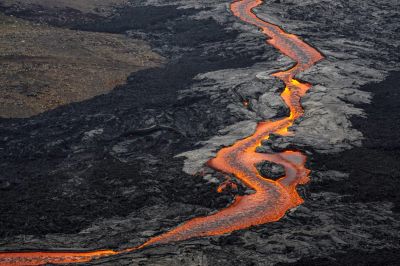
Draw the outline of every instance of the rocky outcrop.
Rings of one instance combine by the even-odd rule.
[[[271,179],[275,181],[284,176],[285,175],[285,171],[284,167],[278,164],[271,162],[266,161],[262,163],[261,162],[258,166],[257,164],[257,168],[262,176],[266,178]]]

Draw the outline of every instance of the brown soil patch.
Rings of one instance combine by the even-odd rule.
[[[37,6],[41,6],[47,8],[54,8],[61,9],[70,8],[78,10],[85,13],[108,14],[112,9],[113,7],[117,7],[128,4],[128,0],[1,0],[1,4],[5,6],[10,6],[17,5],[27,7],[36,5]]]
[[[120,35],[75,31],[34,24],[22,20],[0,15],[0,117],[28,117],[62,105],[87,99],[97,95],[106,93],[111,90],[117,85],[125,82],[126,78],[130,73],[162,63],[162,58],[151,51],[149,46],[142,41],[131,39]]]

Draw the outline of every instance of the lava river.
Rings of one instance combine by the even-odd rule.
[[[283,81],[286,86],[281,96],[290,110],[290,116],[281,119],[259,123],[254,134],[244,139],[237,141],[233,146],[221,149],[215,158],[209,161],[208,165],[213,168],[226,174],[233,175],[256,193],[236,197],[233,203],[228,207],[211,215],[192,219],[165,233],[150,239],[140,246],[118,251],[106,250],[89,252],[57,251],[23,252],[6,252],[0,253],[0,265],[41,265],[49,263],[56,264],[76,263],[85,262],[102,257],[111,256],[129,252],[148,246],[186,240],[191,238],[218,235],[249,227],[279,220],[290,209],[301,204],[302,200],[296,190],[296,185],[308,182],[309,171],[305,167],[306,158],[302,153],[295,151],[287,151],[279,153],[257,153],[256,149],[262,141],[268,139],[271,133],[282,135],[290,135],[289,128],[295,120],[303,115],[301,99],[312,85],[295,80],[295,76],[311,67],[323,58],[319,52],[296,36],[287,33],[277,26],[262,20],[253,13],[253,9],[262,4],[263,0],[240,0],[232,3],[231,8],[233,14],[243,21],[258,27],[268,38],[268,43],[297,63],[290,69],[272,74]],[[275,181],[261,176],[255,165],[264,161],[270,161],[282,165],[285,169],[285,176]]]

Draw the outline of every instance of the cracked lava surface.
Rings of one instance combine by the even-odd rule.
[[[211,215],[192,219],[165,233],[150,239],[140,246],[119,251],[103,250],[88,252],[60,251],[20,252],[6,252],[0,253],[0,266],[7,265],[31,265],[79,263],[86,262],[102,257],[111,256],[134,251],[148,246],[186,240],[192,238],[219,235],[261,224],[276,221],[283,217],[288,210],[299,205],[303,201],[296,191],[296,185],[308,183],[309,170],[305,168],[306,156],[297,151],[286,151],[279,153],[257,153],[256,149],[262,141],[268,139],[270,134],[288,135],[290,127],[294,121],[303,115],[304,111],[301,105],[301,99],[312,85],[294,79],[297,74],[306,70],[324,58],[318,51],[303,41],[295,35],[287,33],[277,26],[262,20],[253,13],[253,9],[262,4],[263,0],[240,0],[232,3],[231,8],[233,14],[243,21],[258,27],[268,38],[268,43],[296,62],[294,66],[288,70],[275,73],[272,75],[283,81],[286,86],[281,96],[290,110],[290,116],[272,121],[259,122],[254,135],[238,141],[232,146],[220,150],[215,158],[209,161],[208,165],[214,169],[227,174],[233,175],[247,186],[256,192],[252,195],[237,196],[230,206]],[[275,181],[262,177],[258,171],[255,165],[264,161],[270,161],[283,166],[286,172],[285,176]]]

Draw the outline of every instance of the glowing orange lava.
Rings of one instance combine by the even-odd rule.
[[[116,255],[119,253],[111,250],[106,250],[104,251],[82,252],[71,252],[64,251],[58,252],[47,251],[39,252],[20,252],[0,253],[0,265],[3,266],[7,265],[8,266],[33,265],[56,264],[60,264],[81,263],[90,261],[97,258],[108,256]]]
[[[232,3],[231,8],[233,14],[245,22],[260,28],[265,35],[269,38],[267,42],[295,61],[296,65],[288,70],[272,74],[284,82],[286,87],[281,96],[290,110],[290,116],[278,120],[259,123],[253,135],[237,142],[232,146],[220,150],[215,158],[209,161],[208,166],[229,175],[233,175],[256,192],[253,194],[236,197],[234,202],[228,207],[211,215],[192,219],[175,228],[170,231],[150,239],[141,246],[118,251],[109,250],[89,252],[8,252],[0,253],[0,266],[10,265],[31,265],[80,263],[103,257],[115,255],[133,251],[147,246],[185,240],[196,237],[203,237],[223,234],[261,224],[276,221],[283,217],[288,210],[304,202],[296,191],[296,185],[308,182],[309,171],[305,167],[306,158],[302,153],[293,151],[270,154],[256,152],[256,148],[260,145],[262,140],[268,139],[271,133],[282,135],[290,135],[289,128],[295,120],[303,115],[301,99],[312,85],[294,79],[297,74],[309,68],[324,57],[319,52],[296,36],[285,32],[277,26],[259,19],[252,10],[264,2],[260,0],[240,0]],[[270,161],[282,165],[285,169],[287,175],[275,181],[262,177],[257,170],[255,165],[264,161]]]

